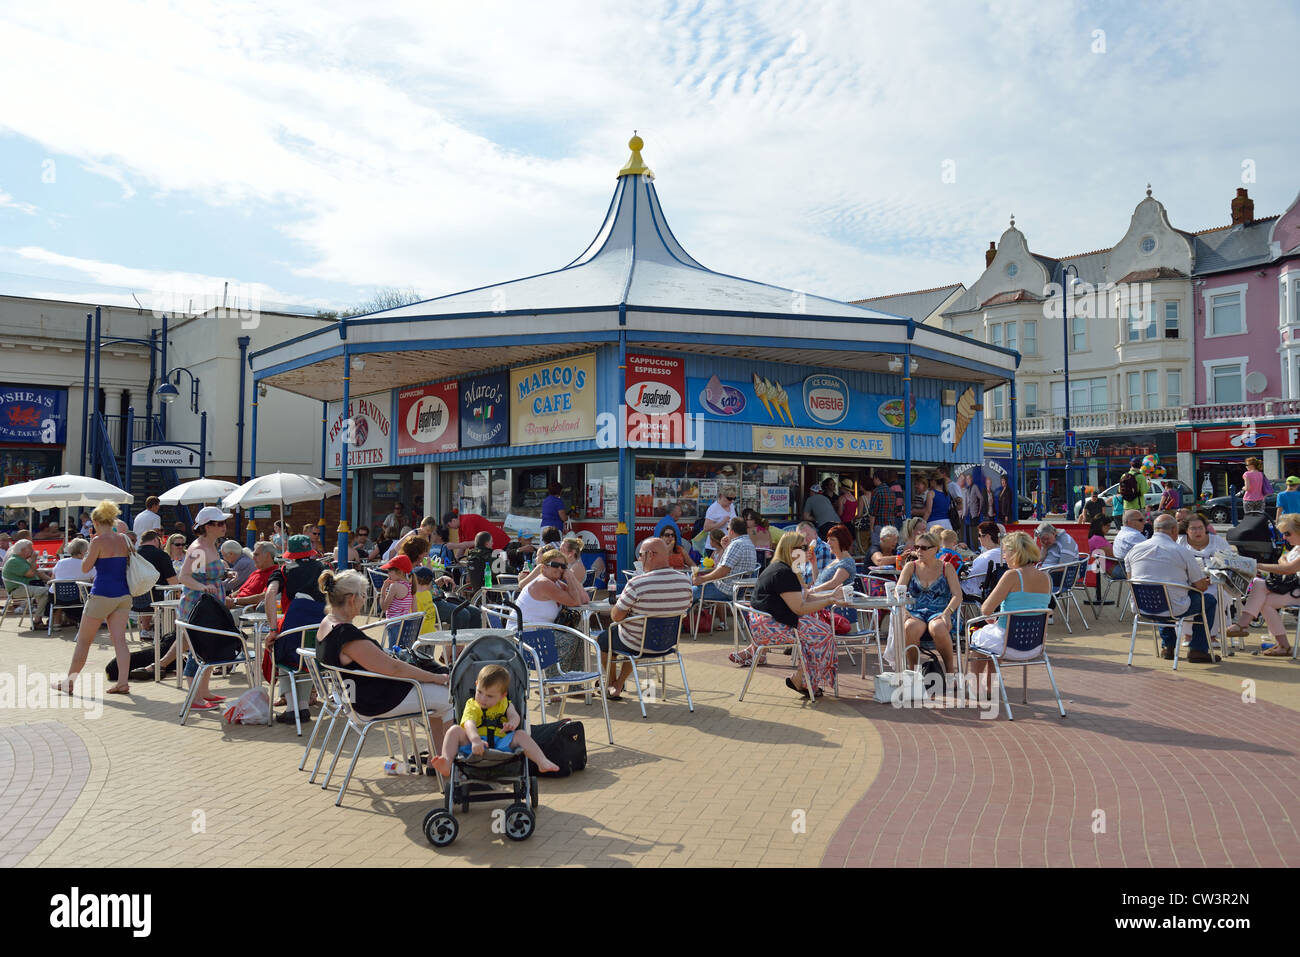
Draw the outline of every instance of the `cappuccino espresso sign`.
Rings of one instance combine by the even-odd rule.
[[[458,381],[401,389],[398,394],[398,457],[405,457],[456,451],[459,446],[459,398]]]
[[[626,428],[628,441],[669,446],[683,444],[684,417],[688,414],[684,365],[680,358],[661,356],[628,354],[626,358],[625,377]]]

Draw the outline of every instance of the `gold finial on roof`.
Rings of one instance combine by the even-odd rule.
[[[1152,197],[1152,188],[1149,182],[1146,187],[1146,197]]]
[[[626,165],[619,171],[618,176],[651,174],[651,170],[645,165],[640,153],[644,145],[643,139],[634,133],[633,137],[629,140],[628,145],[631,151],[631,155]]]

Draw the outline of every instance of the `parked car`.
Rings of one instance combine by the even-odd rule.
[[[1185,483],[1180,480],[1167,478],[1148,478],[1149,490],[1144,500],[1146,508],[1154,508],[1158,507],[1166,487],[1171,485],[1177,487],[1181,493],[1184,505],[1190,505],[1197,499],[1194,491]],[[1106,499],[1118,494],[1118,483],[1099,493],[1099,498]],[[1083,507],[1083,500],[1079,500],[1076,504],[1074,510],[1075,521],[1079,520]],[[1107,515],[1111,514],[1108,509]]]
[[[1231,504],[1228,496],[1218,496],[1203,503],[1202,507],[1208,510],[1213,524],[1229,524],[1231,520]],[[1271,521],[1276,512],[1276,493],[1269,493],[1265,499],[1265,513]],[[1234,496],[1236,504],[1236,514],[1239,521],[1244,514],[1244,501],[1241,494]]]

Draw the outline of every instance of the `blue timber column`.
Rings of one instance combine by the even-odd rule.
[[[257,476],[257,450],[259,395],[260,381],[255,377],[252,386],[251,409],[251,436],[250,440],[249,481]],[[250,548],[257,542],[257,523],[255,518],[249,518],[246,528],[246,546]]]
[[[615,412],[617,421],[619,462],[617,543],[616,554],[618,571],[607,577],[607,588],[617,582],[622,570],[634,568],[632,550],[635,526],[635,508],[634,451],[627,446],[625,424],[621,405]],[[626,333],[620,328],[618,372],[620,379],[618,395],[623,396],[623,384],[626,380]]]
[[[1016,381],[1014,377],[1008,380],[1010,395],[1010,442],[1011,440],[1009,487],[1011,491],[1011,521],[1018,521],[1019,510],[1018,497],[1017,425],[1017,402]]]
[[[343,357],[344,365],[342,407],[344,426],[341,437],[340,482],[340,520],[337,528],[338,554],[343,558],[342,567],[347,568],[346,559],[348,555],[348,534],[350,530],[348,522],[349,510],[347,506],[349,502],[348,477],[349,449],[349,432],[348,423],[350,408],[350,385],[351,357],[350,348],[345,344]]]
[[[905,473],[904,486],[904,516],[910,517],[913,494],[912,471],[911,412],[912,393],[911,388],[911,355],[910,341],[905,345],[903,371],[903,400],[904,460]],[[913,329],[909,322],[909,341]]]

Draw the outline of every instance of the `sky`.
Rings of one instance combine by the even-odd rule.
[[[1247,186],[1260,216],[1283,212],[1300,191],[1300,102],[1293,87],[1300,5],[1288,3],[875,2],[410,3],[147,2],[30,4],[1,2],[0,293],[179,310],[219,303],[337,309],[366,301],[378,288],[399,287],[430,297],[561,267],[585,248],[601,221],[635,129],[670,224],[687,251],[711,269],[844,300],[976,280],[985,250],[1014,217],[1035,252],[1058,257],[1114,245],[1149,183],[1177,228],[1196,230],[1226,224],[1236,187]]]

